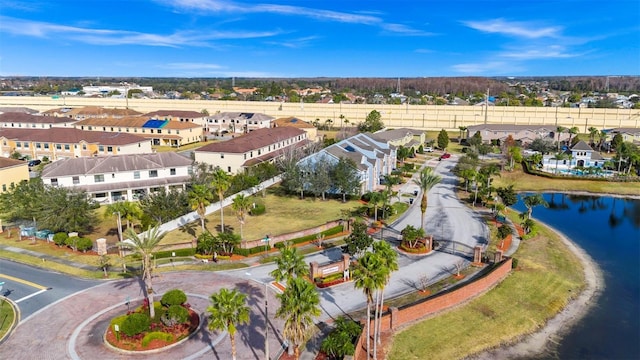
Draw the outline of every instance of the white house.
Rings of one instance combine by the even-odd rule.
[[[58,161],[50,164],[45,167],[41,175],[44,185],[58,186],[85,190],[91,197],[100,202],[111,203],[122,200],[135,200],[145,195],[158,191],[162,188],[168,191],[173,188],[184,189],[186,184],[190,181],[192,169],[192,161],[184,156],[171,152],[106,156],[102,157],[71,158]]]
[[[206,128],[209,132],[226,133],[246,133],[258,129],[269,128],[274,117],[265,114],[257,113],[227,112],[222,112],[210,116],[206,118]]]
[[[278,127],[276,128],[268,128],[255,130],[247,134],[221,142],[212,143],[199,148],[194,151],[196,162],[206,163],[215,167],[219,167],[229,173],[236,173],[248,167],[264,162],[271,162],[283,154],[289,149],[305,146],[310,142],[307,137],[307,133],[301,129],[290,127]]]
[[[367,192],[375,190],[383,176],[390,174],[395,167],[396,161],[396,148],[382,141],[372,138],[370,134],[360,133],[323,149],[317,153],[311,155],[300,160],[300,164],[312,164],[324,158],[336,164],[342,157],[351,159],[357,164],[358,176],[361,182],[361,192]]]
[[[47,129],[55,127],[71,127],[77,120],[66,117],[58,117],[35,115],[23,112],[5,112],[0,115],[0,128],[12,128],[35,129]]]
[[[557,160],[556,155],[545,155],[543,158],[543,170],[550,172],[565,172],[576,167],[581,168],[588,168],[592,167],[597,168],[602,168],[606,160],[602,157],[600,153],[594,150],[584,141],[578,141],[572,148],[565,151],[563,159]]]

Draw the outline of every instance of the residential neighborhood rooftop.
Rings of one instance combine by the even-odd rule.
[[[197,152],[213,152],[236,153],[242,153],[273,144],[277,143],[280,141],[295,137],[295,136],[305,134],[304,130],[290,127],[279,127],[275,128],[269,128],[257,129],[248,133],[248,134],[225,141],[208,144],[194,151]]]
[[[95,143],[107,145],[122,145],[131,144],[148,141],[146,138],[128,133],[118,133],[90,131],[85,131],[77,129],[63,128],[54,128],[47,129],[27,129],[5,128],[0,128],[0,137],[25,141],[69,144],[84,141],[88,143]]]

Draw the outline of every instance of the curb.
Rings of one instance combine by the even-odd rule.
[[[20,309],[19,308],[16,303],[9,299],[1,295],[0,296],[0,300],[3,300],[7,302],[12,308],[15,314],[12,323],[9,328],[7,332],[0,338],[0,345],[6,341],[11,335],[17,326],[21,317]]]

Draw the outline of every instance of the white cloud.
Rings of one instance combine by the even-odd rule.
[[[580,56],[585,54],[572,53],[566,52],[566,50],[563,46],[555,45],[553,46],[524,49],[511,49],[507,51],[499,53],[498,56],[517,60],[549,59],[570,58]]]
[[[130,44],[152,46],[178,47],[183,46],[197,46],[202,47],[211,46],[210,41],[220,40],[265,38],[274,36],[283,33],[279,30],[269,31],[197,31],[176,32],[172,34],[155,34],[116,30],[95,29],[58,25],[49,23],[23,20],[5,17],[0,17],[0,31],[12,34],[44,38],[54,38],[65,37],[72,40],[97,45],[125,45]]]
[[[510,22],[500,18],[484,21],[465,21],[463,24],[473,29],[484,32],[502,34],[507,36],[522,37],[531,39],[535,39],[549,37],[559,37],[563,27],[553,26],[544,27],[539,24],[531,22]]]
[[[518,65],[512,63],[501,61],[493,61],[495,62],[475,63],[466,63],[458,64],[451,66],[452,70],[458,73],[465,74],[473,75],[492,74],[506,74],[519,72],[523,69]]]

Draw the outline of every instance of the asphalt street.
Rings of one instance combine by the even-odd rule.
[[[41,309],[68,296],[102,283],[98,281],[74,278],[67,275],[6,260],[0,258],[0,282],[4,282],[1,291],[2,295],[16,302],[20,309],[22,322]]]

